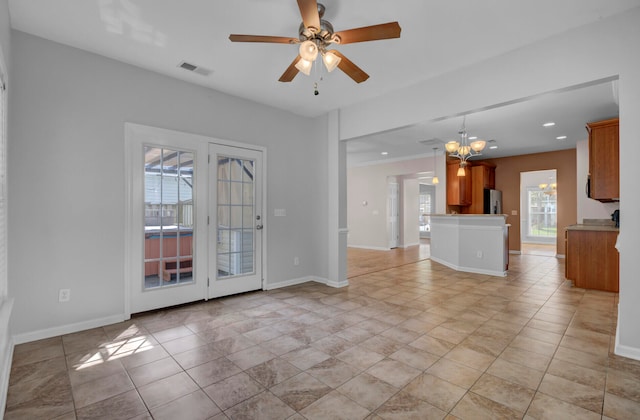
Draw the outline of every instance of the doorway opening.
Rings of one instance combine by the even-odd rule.
[[[521,206],[521,254],[555,256],[557,252],[556,246],[557,242],[557,173],[556,169],[536,171],[521,172]]]

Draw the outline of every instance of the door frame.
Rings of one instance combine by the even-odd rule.
[[[146,143],[157,144],[159,139],[167,139],[168,143],[166,147],[180,147],[179,145],[171,146],[171,139],[182,139],[191,141],[196,147],[191,147],[205,163],[198,171],[198,194],[196,198],[207,211],[196,211],[196,244],[194,251],[196,276],[195,281],[201,289],[200,299],[208,301],[207,277],[209,273],[208,261],[209,247],[207,215],[214,224],[216,215],[215,210],[209,208],[208,152],[210,143],[262,152],[262,167],[261,174],[262,200],[260,212],[263,216],[264,227],[260,236],[262,252],[262,291],[268,285],[267,254],[268,224],[266,208],[267,198],[267,152],[266,147],[217,138],[181,131],[125,122],[124,127],[124,182],[125,199],[124,206],[124,277],[124,319],[130,319],[132,311],[132,283],[140,281],[140,276],[143,271],[143,250],[136,246],[137,241],[136,218],[141,218],[141,209],[135,204],[140,202],[134,195],[138,190],[134,186],[136,166],[141,162],[134,162],[135,149]]]

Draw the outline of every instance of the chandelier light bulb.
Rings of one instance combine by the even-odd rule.
[[[315,61],[317,57],[318,53],[318,48],[316,44],[312,41],[306,40],[300,44],[299,51],[300,56],[305,60],[311,62]]]
[[[432,179],[432,184],[435,185],[439,184],[439,180],[437,176],[434,176]]]
[[[323,54],[323,61],[326,68],[328,72],[331,72],[337,67],[341,60],[341,58],[339,57],[331,51],[328,51]]]
[[[312,62],[304,59],[302,57],[295,65],[295,66],[299,71],[308,76],[310,75],[310,73],[312,66]]]
[[[475,152],[479,152],[483,150],[484,149],[486,145],[486,141],[482,140],[479,140],[471,142],[470,146]]]
[[[466,176],[464,167],[460,166],[457,171],[457,175],[458,177],[462,177]]]
[[[446,150],[450,153],[453,153],[457,151],[459,147],[459,142],[458,142],[454,140],[447,142],[445,145]]]

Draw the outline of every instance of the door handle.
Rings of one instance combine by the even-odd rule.
[[[263,229],[263,225],[262,224],[258,224],[257,226],[256,224],[256,228],[257,230],[261,230]]]

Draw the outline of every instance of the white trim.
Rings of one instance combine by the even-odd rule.
[[[392,248],[384,247],[377,247],[367,246],[351,245],[347,245],[347,248],[354,248],[371,250],[388,251]]]
[[[14,341],[9,332],[9,325],[13,304],[13,299],[4,299],[0,298],[0,357],[3,357],[0,361],[0,418],[5,411],[6,403],[6,399],[9,383],[14,345]]]
[[[309,282],[314,282],[326,285],[331,287],[338,288],[344,287],[349,285],[348,280],[340,281],[332,281],[325,278],[314,276],[307,276],[299,278],[282,281],[267,285],[264,290],[272,290],[301,284]]]
[[[304,277],[293,279],[281,281],[271,284],[266,284],[264,290],[272,290],[302,284],[308,282],[317,282],[317,277],[311,276]],[[324,282],[319,282],[322,283]]]
[[[448,262],[436,257],[431,256],[430,259],[436,262],[458,271],[489,275],[501,277],[507,277],[507,271],[501,271],[487,270],[478,268],[462,267]]]
[[[516,255],[520,255],[523,253],[519,250],[509,250],[509,254]]]
[[[556,258],[559,259],[564,259],[566,258],[565,254],[556,254]]]
[[[89,320],[76,323],[63,325],[31,332],[17,334],[13,336],[13,340],[16,345],[29,342],[68,334],[104,326],[122,322],[130,318],[124,314],[118,314],[106,317]]]
[[[405,249],[409,247],[415,246],[419,246],[420,245],[419,241],[418,243],[412,243],[401,246],[401,248],[405,248]]]
[[[615,342],[614,353],[617,355],[629,358],[636,360],[640,360],[640,348],[636,348],[620,344],[619,339],[620,335],[619,330],[620,323],[618,321],[616,328]],[[620,319],[620,310],[618,305],[618,319]]]

